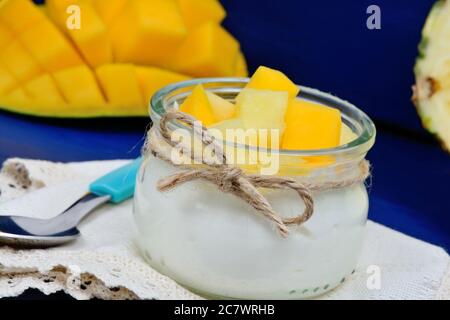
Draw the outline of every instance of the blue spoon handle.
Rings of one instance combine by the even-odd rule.
[[[98,196],[104,196],[109,195],[111,198],[110,202],[119,203],[132,197],[134,193],[136,177],[138,171],[142,161],[142,158],[138,158],[132,162],[109,173],[90,184],[90,192]]]

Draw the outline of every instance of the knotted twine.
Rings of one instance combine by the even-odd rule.
[[[288,225],[301,225],[310,219],[314,211],[314,200],[311,192],[348,187],[357,183],[363,183],[370,175],[370,165],[368,161],[362,160],[359,165],[360,172],[356,177],[334,181],[315,183],[299,182],[291,178],[274,176],[267,176],[256,174],[247,174],[240,168],[228,164],[227,159],[222,147],[206,127],[199,125],[198,120],[188,114],[174,110],[170,110],[160,119],[158,137],[170,146],[181,150],[185,154],[189,154],[192,160],[202,164],[200,168],[191,166],[184,170],[161,179],[157,183],[157,190],[161,192],[168,191],[177,187],[182,184],[195,180],[203,180],[215,184],[221,191],[232,194],[246,202],[264,216],[275,224],[280,234],[284,237],[289,234]],[[294,217],[282,218],[276,213],[266,198],[259,192],[258,188],[289,190],[295,191],[304,203],[305,208],[302,213]],[[214,145],[214,155],[218,161],[212,161],[198,158],[193,151],[172,140],[172,131],[168,125],[170,121],[178,121],[185,124],[188,128],[192,129],[195,137],[199,137],[204,146]],[[151,133],[149,133],[144,148],[144,153],[148,153],[177,167],[182,166],[173,162],[164,152],[160,152],[160,148],[156,142],[151,139]],[[153,139],[158,138],[154,134]]]

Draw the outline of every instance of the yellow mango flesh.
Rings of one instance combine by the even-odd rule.
[[[32,28],[22,33],[19,37],[19,39],[23,45],[33,56],[38,63],[48,72],[52,72],[67,68],[69,68],[83,64],[82,60],[78,53],[72,46],[72,45],[56,27],[49,20],[43,20]]]
[[[109,64],[98,67],[96,70],[96,74],[101,87],[106,96],[108,104],[116,106],[120,106],[128,110],[132,114],[138,115],[146,113],[146,109],[144,106],[144,102],[141,93],[134,66],[130,64]]]
[[[0,49],[2,49],[6,46],[11,42],[13,41],[14,37],[14,36],[10,30],[4,25],[0,21]]]
[[[23,87],[27,95],[32,101],[40,106],[57,105],[61,105],[65,104],[65,102],[51,75],[47,74],[44,74],[24,84]]]
[[[288,93],[281,91],[262,90],[250,89],[243,89],[238,96],[236,101],[237,111],[237,117],[241,119],[245,129],[267,129],[267,136],[268,140],[264,139],[260,135],[258,138],[258,144],[263,147],[268,147],[267,143],[272,142],[270,129],[278,130],[279,137],[281,140],[285,126],[285,115],[288,103]],[[279,148],[279,144],[275,147]]]
[[[293,98],[297,96],[300,90],[290,79],[281,72],[267,67],[261,66],[256,71],[251,78],[249,82],[246,87],[250,89],[257,89],[279,91],[285,91],[289,93],[289,98]]]
[[[201,85],[197,85],[189,96],[185,100],[180,107],[180,111],[190,114],[198,120],[201,121],[204,126],[208,126],[216,122],[215,116],[214,116],[212,108],[205,90]]]
[[[128,1],[122,13],[111,29],[111,36],[115,59],[119,62],[133,62],[139,64],[149,64],[155,66],[164,66],[166,61],[167,57],[173,53],[181,43],[186,34],[186,29],[178,6],[175,0],[154,0],[150,1]]]
[[[39,9],[31,0],[4,0],[0,2],[0,21],[9,27],[15,34],[19,34],[29,28],[32,28],[35,24],[44,19],[44,15]]]
[[[0,94],[6,94],[13,90],[13,88],[17,87],[18,84],[16,80],[12,74],[2,65],[0,65]]]
[[[101,18],[97,13],[93,5],[90,1],[80,0],[65,1],[57,0],[48,0],[48,5],[52,13],[51,15],[58,23],[63,32],[67,33],[90,66],[94,68],[102,64],[111,63],[113,59],[112,49],[107,29]],[[80,12],[80,28],[69,28],[65,22],[71,17],[67,12],[67,8],[71,5],[78,5]]]
[[[0,52],[0,60],[9,72],[21,83],[25,82],[41,74],[42,70],[32,57],[23,46],[22,44],[15,40],[2,50]]]
[[[146,106],[148,105],[152,97],[158,90],[167,85],[189,79],[189,77],[184,75],[162,69],[154,67],[150,67],[136,66],[136,73],[144,100]]]
[[[62,93],[65,100],[71,104],[75,108],[79,111],[81,110],[91,112],[91,109],[105,105],[105,101],[94,75],[92,71],[86,66],[84,65],[59,71],[54,73],[53,76],[57,84],[58,88]]]
[[[235,116],[236,112],[237,109],[235,105],[227,100],[211,92],[207,91],[206,93],[216,121],[217,122],[222,121],[233,118]]]
[[[239,52],[238,56],[236,61],[235,68],[234,76],[239,77],[248,77],[248,68],[246,60],[242,52]]]
[[[125,6],[128,0],[92,0],[92,2],[96,11],[104,23],[108,26],[113,23],[115,18],[116,18],[120,15],[121,11]]]
[[[236,58],[239,52],[239,43],[224,29],[221,26],[214,23],[206,23],[189,33],[183,43],[172,58],[168,65],[172,69],[178,72],[188,74],[196,77],[219,76],[233,76],[235,72]]]
[[[223,21],[226,16],[226,12],[218,0],[178,0],[178,1],[184,21],[188,29],[193,29],[207,22],[213,22],[219,24]]]
[[[314,103],[308,101],[295,99],[290,102],[286,116],[286,128],[282,142],[282,148],[292,150],[312,150],[337,147],[340,143],[341,131],[341,116],[339,110]]]

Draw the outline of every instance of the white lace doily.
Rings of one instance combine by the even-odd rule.
[[[16,296],[29,288],[36,288],[47,294],[62,290],[78,299],[88,299],[94,297],[105,299],[201,299],[168,278],[155,271],[142,259],[133,243],[132,207],[129,201],[119,205],[106,205],[86,219],[80,227],[83,237],[72,243],[61,247],[43,250],[16,250],[6,247],[0,247],[0,297]],[[367,234],[363,253],[355,273],[339,288],[319,298],[321,299],[448,299],[450,295],[449,257],[443,249],[412,238],[369,221],[367,227]],[[85,192],[90,181],[126,163],[125,161],[109,161],[63,164],[32,160],[10,159],[3,166],[0,176],[0,214],[20,214],[45,218],[55,215]],[[379,267],[381,281],[380,288],[367,287],[369,266]],[[46,197],[52,201],[43,201]]]

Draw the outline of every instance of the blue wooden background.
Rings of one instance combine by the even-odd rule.
[[[241,42],[252,70],[262,64],[281,69],[298,83],[328,91],[352,102],[367,112],[376,122],[379,132],[376,144],[368,157],[374,165],[373,185],[370,191],[370,218],[398,230],[449,249],[450,245],[450,203],[448,199],[450,176],[450,157],[442,150],[437,142],[422,129],[414,108],[410,101],[414,62],[420,37],[420,32],[433,0],[381,0],[377,1],[353,0],[330,1],[274,0],[221,0],[230,15],[224,24]],[[138,155],[148,120],[143,119],[90,120],[86,121],[59,121],[26,117],[0,112],[0,162],[9,157],[25,157],[58,161],[75,161],[99,159],[132,158]],[[373,31],[366,28],[366,7],[375,3],[381,7],[382,29]]]

